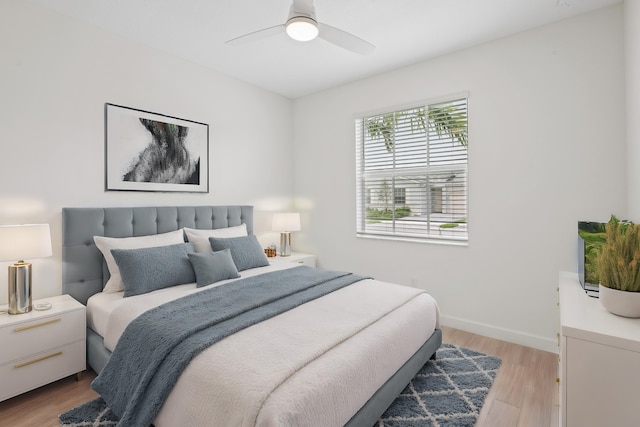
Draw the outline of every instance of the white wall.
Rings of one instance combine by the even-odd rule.
[[[628,178],[628,201],[629,207],[628,218],[636,222],[640,222],[640,98],[640,0],[625,0],[624,8],[626,82],[626,123],[628,150],[627,164]]]
[[[292,131],[292,101],[150,48],[128,41],[99,29],[18,0],[2,0],[0,8],[0,224],[47,222],[51,224],[54,257],[34,261],[34,296],[38,298],[59,294],[61,279],[61,208],[67,206],[125,206],[158,205],[252,204],[256,206],[256,234],[268,244],[276,240],[270,231],[270,211],[289,209],[291,203],[292,185],[291,157]],[[104,192],[104,102],[112,103],[207,123],[210,131],[210,194],[121,192]],[[6,263],[0,263],[0,304],[6,302]]]
[[[622,6],[618,5],[350,84],[296,100],[294,104],[295,191],[297,207],[303,212],[303,232],[297,233],[293,248],[317,253],[320,267],[346,269],[384,280],[410,285],[413,281],[438,299],[445,324],[555,352],[559,319],[556,303],[559,270],[575,270],[577,220],[607,220],[611,213],[626,215],[623,23]],[[359,239],[355,237],[354,114],[396,106],[464,91],[469,91],[470,177],[469,221],[470,238],[468,247]]]

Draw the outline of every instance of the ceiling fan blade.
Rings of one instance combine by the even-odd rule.
[[[356,53],[364,55],[367,55],[371,53],[375,50],[375,46],[368,42],[354,35],[327,24],[318,23],[319,33],[318,37],[323,39],[338,46]]]
[[[285,24],[275,26],[266,28],[249,33],[232,39],[225,42],[225,44],[232,45],[239,45],[259,40],[273,36],[284,32],[285,28]]]

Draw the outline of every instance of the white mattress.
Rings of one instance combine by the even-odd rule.
[[[124,292],[102,293],[95,294],[89,298],[86,308],[87,318],[87,326],[104,338],[111,337],[109,341],[105,340],[105,347],[111,351],[115,348],[116,342],[124,328],[119,334],[111,335],[107,332],[119,326],[113,325],[109,327],[110,321],[120,325],[124,321],[126,326],[133,319],[147,310],[183,296],[244,278],[272,271],[291,268],[299,265],[292,263],[277,263],[269,266],[242,271],[239,279],[224,280],[208,286],[197,288],[195,283],[180,285],[161,289],[150,293],[124,298]],[[123,310],[129,313],[123,314]]]
[[[181,425],[198,426],[343,426],[369,398],[380,387],[417,351],[439,325],[438,307],[434,299],[421,290],[368,279],[358,282],[241,331],[217,343],[194,358],[174,387],[154,422],[157,427]],[[113,294],[95,295],[88,303],[89,325],[104,337],[108,348],[114,348],[117,340],[131,320],[144,311],[181,295],[202,290],[192,285],[182,285],[135,297],[117,298]],[[243,278],[286,266],[273,266],[242,272]]]

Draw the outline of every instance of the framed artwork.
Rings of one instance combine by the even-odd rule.
[[[209,173],[209,129],[207,124],[112,104],[105,103],[106,190],[152,191],[171,192],[199,192],[208,193]]]

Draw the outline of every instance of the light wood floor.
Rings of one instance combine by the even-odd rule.
[[[458,345],[500,357],[502,364],[479,417],[477,426],[488,427],[519,427],[523,426],[542,427],[558,427],[558,387],[556,382],[558,361],[557,355],[550,353],[469,333],[443,326],[444,342]],[[90,370],[85,372],[81,380],[76,382],[75,377],[69,377],[0,403],[0,426],[23,427],[37,427],[59,426],[57,419],[59,414],[98,396],[90,387],[90,383],[96,375]]]
[[[443,341],[472,349],[486,354],[500,357],[502,362],[494,383],[485,401],[476,425],[484,427],[555,427],[559,426],[559,414],[558,385],[556,381],[558,373],[558,355],[540,350],[476,335],[451,328],[443,327]]]

